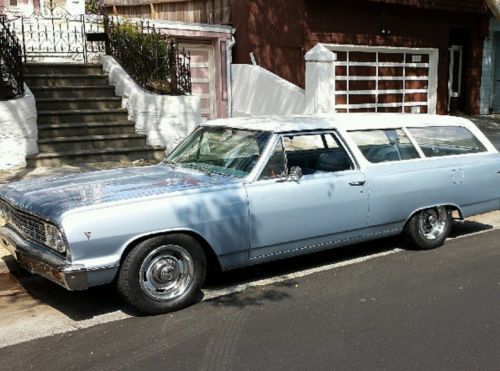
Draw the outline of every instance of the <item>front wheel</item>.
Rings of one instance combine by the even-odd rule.
[[[146,314],[157,314],[171,312],[187,306],[193,303],[200,291],[206,275],[206,258],[203,250],[195,239],[188,235],[177,234],[155,237],[141,242],[128,253],[121,266],[117,282],[118,289],[123,298],[133,307]]]
[[[411,247],[423,250],[427,250],[436,248],[442,245],[450,232],[452,224],[451,210],[441,206],[422,210],[414,215],[406,225],[404,233],[407,241]]]

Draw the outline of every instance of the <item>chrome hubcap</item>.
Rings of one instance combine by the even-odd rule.
[[[443,233],[446,227],[447,217],[447,213],[446,208],[442,207],[436,207],[438,208],[427,209],[422,211],[420,217],[419,224],[419,228],[421,235],[425,238],[429,240],[434,240],[439,238]]]
[[[144,260],[140,268],[139,277],[141,287],[146,294],[153,299],[158,300],[171,300],[182,296],[188,289],[193,279],[194,271],[193,262],[191,257],[185,249],[176,245],[166,245],[153,250]]]

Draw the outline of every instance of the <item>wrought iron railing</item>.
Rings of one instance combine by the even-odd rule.
[[[181,95],[191,93],[191,85],[190,54],[179,48],[177,41],[162,32],[147,21],[133,22],[121,22],[113,17],[105,17],[105,26],[108,42],[106,53],[113,56],[140,86],[147,90],[158,94]]]
[[[10,99],[24,94],[23,60],[22,48],[17,38],[13,29],[9,26],[5,17],[0,15],[0,100]]]
[[[160,94],[180,95],[191,93],[191,85],[190,54],[179,48],[176,39],[169,37],[166,30],[157,28],[147,21],[130,20],[126,21],[102,14],[73,16],[67,15],[56,15],[52,11],[49,16],[41,16],[21,17],[11,21],[11,29],[4,27],[4,35],[13,35],[15,41],[15,33],[19,34],[21,41],[17,42],[18,54],[27,62],[73,62],[96,63],[103,54],[113,55],[122,66],[145,90]],[[5,66],[16,68],[22,78],[21,63],[5,63]],[[0,53],[6,53],[7,48],[2,47]]]

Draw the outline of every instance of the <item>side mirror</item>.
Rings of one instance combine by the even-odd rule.
[[[301,168],[298,166],[292,166],[289,171],[288,179],[292,181],[298,182],[303,177],[303,173]]]

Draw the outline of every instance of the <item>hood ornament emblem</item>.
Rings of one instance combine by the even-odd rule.
[[[84,234],[87,238],[88,239],[92,238],[91,237],[91,232],[84,232]]]

